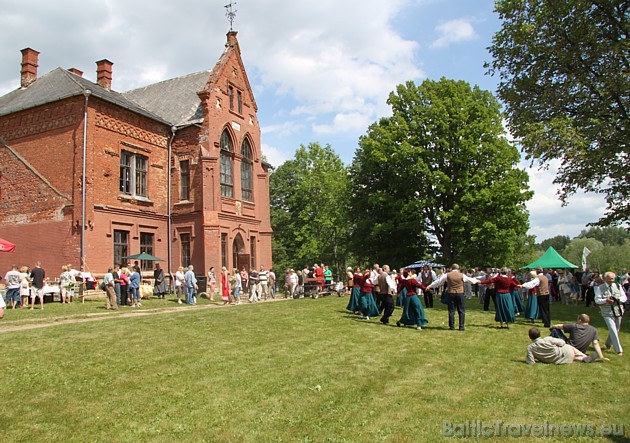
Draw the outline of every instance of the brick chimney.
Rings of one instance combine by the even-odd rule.
[[[31,84],[37,79],[37,75],[38,61],[39,52],[34,50],[30,48],[26,48],[21,50],[22,55],[21,70],[21,87],[25,88]]]
[[[76,68],[71,68],[67,70],[72,73],[81,77],[83,76],[83,71],[80,70]]]
[[[104,59],[96,62],[97,68],[97,84],[106,89],[111,91],[112,75],[112,69],[113,63],[108,60]]]

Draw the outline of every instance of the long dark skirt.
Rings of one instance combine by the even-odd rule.
[[[499,322],[508,323],[514,323],[514,313],[515,315],[514,307],[512,301],[512,295],[509,293],[501,293],[497,292],[495,300],[496,300],[496,304],[495,321]]]
[[[405,288],[403,288],[397,295],[396,299],[395,306],[399,307],[403,307],[404,301],[404,300],[406,297],[407,289]]]
[[[535,294],[529,294],[524,311],[523,316],[528,319],[533,320],[539,319],[540,317],[538,306],[537,297]]]
[[[424,309],[420,300],[418,296],[414,294],[415,295],[410,296],[406,296],[403,302],[403,312],[401,318],[399,322],[405,325],[414,325],[420,327],[422,327],[429,323],[425,316]]]
[[[525,309],[520,290],[515,290],[511,291],[512,300],[515,312],[515,314],[524,312]]]
[[[356,287],[352,287],[351,293],[348,305],[347,305],[346,309],[352,312],[358,312],[360,308],[359,304],[360,288]]]
[[[360,311],[363,316],[370,317],[375,317],[380,314],[379,310],[374,300],[372,293],[360,292],[359,301]]]

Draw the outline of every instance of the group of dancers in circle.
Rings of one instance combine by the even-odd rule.
[[[454,329],[453,315],[456,308],[459,314],[459,329],[464,330],[465,300],[461,297],[461,304],[448,299],[455,294],[449,294],[450,279],[447,279],[448,272],[427,286],[416,279],[415,271],[404,268],[400,274],[390,274],[387,264],[381,268],[375,265],[374,269],[362,271],[359,267],[347,269],[348,284],[351,285],[350,299],[346,309],[359,315],[365,320],[382,315],[380,321],[387,325],[396,305],[403,308],[401,318],[396,322],[397,326],[412,326],[421,331],[428,323],[420,297],[425,290],[431,293],[443,287],[442,302],[449,306],[449,328]],[[533,290],[535,285],[520,282],[509,268],[503,268],[498,272],[484,275],[483,279],[460,274],[462,280],[471,284],[485,285],[486,289],[485,295],[493,300],[495,307],[495,321],[499,322],[501,328],[508,328],[508,323],[515,323],[515,317],[521,315],[532,322],[541,317],[545,325],[549,320],[541,316],[535,291],[524,302],[521,292],[522,287]],[[527,281],[538,283],[538,273],[532,270]],[[459,272],[458,266],[454,264],[450,272]],[[396,301],[392,298],[396,294]]]
[[[394,310],[393,292],[397,294],[397,299],[403,308],[403,313],[400,319],[396,322],[397,326],[412,325],[421,330],[428,322],[425,316],[424,309],[418,295],[418,289],[429,290],[425,285],[410,277],[409,271],[405,269],[393,278],[389,273],[388,265],[384,265],[383,269],[375,267],[373,271],[367,270],[363,271],[357,266],[353,274],[350,268],[347,276],[352,278],[352,287],[347,308],[350,312],[358,313],[362,319],[369,320],[382,314],[380,321],[387,325]],[[376,301],[372,293],[376,292]]]

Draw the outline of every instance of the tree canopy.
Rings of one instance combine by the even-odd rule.
[[[471,264],[508,264],[525,236],[528,228],[528,215],[524,204],[533,195],[528,189],[528,175],[515,167],[519,159],[518,150],[506,140],[499,104],[492,94],[462,81],[442,79],[438,81],[425,80],[419,87],[411,81],[399,86],[387,99],[394,114],[371,125],[366,136],[361,137],[351,169],[351,205],[355,223],[354,239],[360,242],[357,246],[365,251],[387,253],[386,258],[393,260],[395,251],[406,249],[416,255],[403,257],[418,259],[430,252],[428,239],[437,241],[440,259]]]
[[[587,230],[583,230],[579,237],[595,238],[607,246],[619,245],[620,246],[630,239],[630,232],[620,227],[611,226],[606,228],[592,227]],[[630,256],[628,258],[630,261]]]
[[[321,147],[317,142],[302,146],[296,151],[294,159],[287,161],[275,170],[270,177],[270,198],[272,227],[274,231],[273,241],[274,261],[281,269],[323,262],[331,267],[338,274],[345,264],[349,228],[346,210],[346,202],[348,178],[346,167],[330,146]]]
[[[519,141],[528,158],[546,168],[553,159],[561,163],[554,182],[560,185],[560,197],[564,203],[578,189],[604,194],[607,202],[606,215],[597,223],[604,225],[630,221],[630,186],[627,166],[630,162],[628,123],[630,87],[628,2],[621,0],[497,0],[496,11],[503,22],[489,49],[493,57],[489,72],[500,76],[498,95],[506,105],[508,125],[511,132]]]
[[[557,236],[544,240],[541,243],[542,250],[545,251],[551,246],[558,252],[563,250],[571,240],[569,236],[565,235],[557,235]]]

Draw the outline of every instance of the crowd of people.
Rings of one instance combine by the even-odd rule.
[[[532,341],[527,350],[527,363],[541,361],[561,364],[576,361],[591,361],[604,358],[598,341],[596,329],[590,326],[590,316],[585,313],[580,315],[575,325],[551,325],[551,301],[564,304],[584,303],[585,308],[598,307],[609,332],[605,346],[623,356],[619,332],[630,289],[630,272],[619,273],[607,272],[601,277],[599,272],[539,269],[517,273],[507,268],[462,269],[456,264],[437,272],[427,265],[420,269],[390,270],[389,266],[375,264],[372,269],[347,268],[346,283],[333,282],[332,271],[325,265],[316,263],[301,270],[286,269],[284,279],[284,298],[303,298],[310,293],[315,298],[328,290],[341,294],[345,288],[350,296],[347,309],[366,320],[380,316],[380,322],[388,325],[397,305],[402,308],[402,315],[396,322],[397,327],[412,326],[421,331],[428,323],[425,308],[433,308],[436,297],[448,307],[448,329],[455,330],[455,313],[457,313],[457,330],[465,331],[466,300],[476,296],[487,312],[492,300],[499,329],[507,328],[519,316],[532,323],[541,319],[543,327],[551,330],[551,337],[542,337],[538,328],[532,327],[528,333]],[[206,275],[206,290],[200,293],[198,281],[192,265],[177,270],[169,282],[160,264],[155,263],[151,293],[159,299],[174,291],[178,303],[197,304],[197,295],[204,295],[211,301],[219,295],[224,304],[241,304],[242,297],[253,303],[276,298],[276,274],[262,265],[256,270],[222,268],[218,277],[211,266]],[[78,270],[69,265],[63,265],[57,281],[61,304],[71,303],[79,296],[83,303],[86,291],[97,287],[106,292],[106,309],[116,310],[121,306],[142,307],[141,283],[143,279],[139,263],[123,266],[114,266],[108,269],[99,286],[96,278],[82,267]],[[49,279],[38,261],[33,268],[13,266],[4,276],[5,298],[0,300],[0,319],[6,307],[35,309],[38,301],[40,309],[44,309],[44,295]],[[585,353],[591,342],[596,352],[589,357]]]
[[[462,271],[457,263],[437,274],[429,265],[418,271],[414,269],[404,269],[400,272],[375,264],[372,269],[348,268],[347,274],[350,298],[346,309],[366,320],[380,315],[380,322],[388,324],[396,305],[402,307],[402,315],[395,325],[400,326],[412,325],[420,331],[428,324],[425,308],[432,308],[434,296],[440,296],[440,301],[448,306],[448,330],[455,330],[455,312],[458,318],[457,330],[465,331],[466,299],[471,299],[474,292],[487,312],[492,300],[495,310],[495,320],[501,329],[508,329],[518,315],[532,323],[541,319],[544,328],[550,329],[551,338],[540,338],[540,330],[534,327],[530,329],[531,344],[528,348],[527,362],[538,361],[565,363],[573,360],[588,362],[603,357],[588,314],[581,315],[576,326],[551,324],[551,300],[566,304],[571,300],[585,300],[585,307],[598,306],[609,333],[605,344],[607,349],[613,349],[619,356],[624,354],[619,338],[621,322],[630,291],[630,273],[624,272],[618,276],[611,272],[606,272],[601,280],[596,272],[575,276],[564,270],[549,270],[540,268],[518,274],[507,268],[482,270],[476,269]],[[560,331],[569,332],[581,331],[587,326],[589,340],[571,338],[567,339]],[[597,352],[589,357],[585,355],[586,348],[592,341]],[[576,284],[577,280],[587,286],[583,292]],[[551,351],[551,346],[558,348],[555,354]],[[423,306],[420,295],[425,299]],[[549,358],[552,353],[557,359]]]
[[[306,295],[317,299],[320,295],[334,292],[338,293],[344,290],[344,285],[339,283],[335,284],[333,280],[333,272],[328,266],[322,263],[315,263],[311,266],[305,265],[303,269],[296,271],[292,268],[285,270],[284,279],[284,290],[286,298],[304,298]]]
[[[5,297],[2,301],[2,308],[8,307],[12,309],[30,307],[32,311],[38,303],[40,310],[44,310],[44,298],[46,294],[51,293],[59,294],[59,301],[63,304],[69,304],[79,299],[84,303],[87,292],[98,288],[104,291],[106,295],[106,309],[117,310],[119,306],[127,305],[136,307],[141,305],[140,287],[142,279],[139,263],[122,267],[117,265],[108,269],[99,286],[97,278],[82,266],[77,270],[71,264],[63,265],[60,274],[52,278],[48,277],[40,262],[36,262],[32,270],[27,266],[20,267],[13,265],[11,270],[4,275]],[[164,298],[168,292],[164,273],[159,264],[155,266],[153,293],[159,298]]]
[[[276,299],[276,276],[273,270],[267,270],[264,265],[260,266],[259,270],[253,269],[249,271],[243,266],[240,271],[234,267],[231,272],[226,267],[222,267],[219,277],[214,271],[214,267],[210,267],[206,275],[206,290],[199,292],[199,282],[194,272],[194,265],[189,265],[186,270],[181,266],[173,277],[175,294],[178,298],[178,303],[182,304],[182,297],[186,295],[186,304],[197,304],[197,295],[205,295],[210,301],[214,301],[215,296],[220,296],[224,304],[231,304],[238,305],[242,303],[242,298],[247,298],[247,302],[254,303],[266,300]]]

